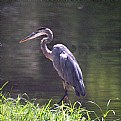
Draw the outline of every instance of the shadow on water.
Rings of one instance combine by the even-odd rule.
[[[64,93],[61,78],[58,76],[56,71],[55,71],[51,62],[45,58],[41,51],[40,46],[40,40],[38,39],[24,43],[25,44],[19,44],[18,42],[37,28],[41,26],[45,26],[51,28],[54,33],[54,40],[48,45],[51,50],[54,44],[61,43],[65,45],[72,51],[74,55],[77,59],[83,72],[84,80],[86,87],[86,97],[77,98],[72,90],[70,93],[70,97],[71,101],[79,100],[83,102],[89,100],[93,100],[104,108],[108,100],[112,98],[112,104],[111,108],[115,110],[118,117],[120,117],[121,111],[121,73],[121,35],[120,37],[121,29],[121,7],[120,9],[121,2],[96,2],[64,2],[66,3],[58,2],[43,2],[36,0],[35,2],[27,1],[21,1],[1,2],[0,7],[0,17],[1,15],[0,24],[0,85],[2,85],[7,81],[9,81],[8,85],[5,87],[5,91],[10,92],[12,96],[16,97],[20,93],[27,93],[30,98],[35,98],[40,99],[43,103],[47,101],[52,98],[55,102],[59,100]],[[93,109],[94,107],[90,107]]]

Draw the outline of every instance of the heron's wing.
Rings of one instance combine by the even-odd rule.
[[[85,89],[83,81],[82,73],[80,68],[76,60],[75,60],[70,56],[67,54],[63,53],[61,54],[60,55],[60,62],[61,74],[66,82],[72,86],[73,86],[78,97],[79,95],[80,97],[80,93],[83,97],[85,94]]]

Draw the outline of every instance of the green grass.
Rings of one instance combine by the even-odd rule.
[[[37,104],[33,101],[29,101],[26,94],[21,95],[23,96],[17,95],[19,96],[15,99],[14,99],[9,96],[9,97],[2,93],[2,89],[5,85],[4,84],[2,88],[0,88],[1,93],[0,94],[0,121],[106,121],[106,119],[108,115],[110,112],[114,114],[115,116],[115,112],[113,110],[109,110],[109,105],[111,100],[108,101],[107,106],[107,110],[104,112],[99,105],[98,105],[94,102],[91,101],[87,102],[97,106],[101,113],[99,117],[95,112],[96,111],[90,111],[83,107],[82,106],[80,102],[70,103],[66,104],[62,102],[63,103],[59,105],[57,104],[52,104],[52,100],[50,100],[47,104],[43,105],[40,105],[38,102]]]

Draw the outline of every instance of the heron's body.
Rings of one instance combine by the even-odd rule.
[[[58,44],[54,45],[52,51],[47,48],[47,44],[51,42],[53,38],[53,35],[51,30],[47,28],[41,28],[38,33],[33,33],[29,36],[23,40],[20,41],[20,43],[34,38],[38,36],[44,35],[45,36],[41,41],[41,48],[43,52],[43,54],[53,62],[53,65],[56,70],[61,78],[63,79],[64,88],[65,90],[65,94],[63,98],[62,97],[61,102],[67,94],[67,90],[69,85],[73,87],[77,96],[81,96],[79,95],[85,96],[85,85],[84,87],[82,72],[75,58],[72,53],[71,53],[67,47],[61,44]]]
[[[75,58],[71,52],[67,49],[67,47],[61,44],[58,44],[54,46],[52,51],[53,59],[53,64],[58,73],[60,77],[64,80],[65,88],[69,86],[67,85],[70,85],[74,87],[75,91],[77,96],[83,95],[83,96],[85,95],[85,91],[82,90],[85,90],[84,87],[82,73],[80,68]]]

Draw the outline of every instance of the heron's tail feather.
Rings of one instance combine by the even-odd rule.
[[[77,91],[79,94],[80,95],[85,96],[85,87],[83,82],[83,78],[81,70],[77,64],[77,68],[75,70],[75,85],[76,91],[75,92],[77,95],[78,97]]]
[[[80,97],[80,95],[85,96],[85,94],[86,96],[85,89],[84,85],[80,85],[78,89],[76,88],[75,87],[75,92],[78,97]]]
[[[86,95],[85,91],[85,87],[83,83],[79,83],[81,84],[80,88],[80,92],[82,96],[85,96]]]
[[[80,93],[75,89],[75,92],[78,97],[80,97]]]

